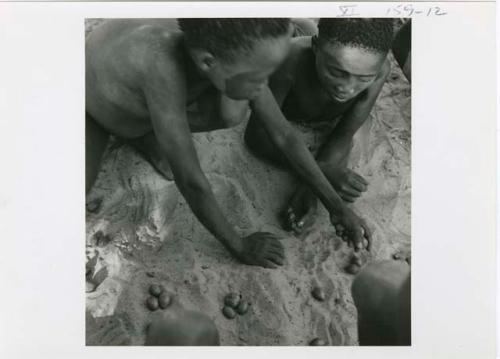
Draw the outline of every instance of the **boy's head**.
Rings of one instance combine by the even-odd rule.
[[[291,34],[293,30],[289,19],[281,18],[232,18],[222,19],[210,18],[196,19],[179,19],[178,21],[185,38],[185,43],[196,65],[214,84],[221,91],[231,98],[236,99],[251,99],[256,96],[269,77],[285,58],[289,52]]]
[[[328,95],[336,101],[344,102],[356,96],[371,85],[379,73],[386,59],[387,54],[391,47],[393,36],[393,20],[381,18],[322,18],[319,22],[319,35],[313,38],[313,49],[316,59],[316,67],[319,79]]]

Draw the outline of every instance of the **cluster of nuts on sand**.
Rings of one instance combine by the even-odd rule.
[[[357,274],[363,265],[363,261],[358,253],[354,253],[353,257],[351,257],[350,263],[345,267],[346,272],[350,274]],[[322,287],[316,286],[311,291],[312,297],[318,301],[322,302],[326,300],[326,295]],[[309,346],[326,346],[327,344],[323,339],[316,337],[309,342]]]
[[[147,298],[146,303],[147,308],[152,311],[156,311],[158,308],[165,309],[171,304],[172,298],[170,294],[160,285],[153,284],[149,288],[149,292],[150,296]]]
[[[238,313],[238,315],[243,315],[247,313],[250,307],[250,303],[242,298],[241,294],[233,292],[226,295],[224,299],[224,306],[222,312],[225,317],[229,319],[234,319]]]
[[[231,292],[224,297],[224,305],[222,311],[223,315],[228,319],[233,319],[238,315],[245,315],[249,310],[251,303],[243,298],[241,294],[235,292]],[[153,312],[160,308],[165,309],[169,307],[172,302],[172,297],[161,285],[153,284],[149,287],[149,296],[146,301],[146,307]],[[359,255],[355,253],[347,267],[345,269],[348,274],[357,274],[363,264],[363,262]],[[326,300],[326,295],[322,287],[315,286],[310,293],[315,300],[322,302]],[[317,337],[312,339],[309,343],[310,346],[324,346],[328,344],[322,339]]]

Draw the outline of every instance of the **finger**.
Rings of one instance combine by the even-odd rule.
[[[280,253],[282,256],[284,253],[284,249],[283,245],[279,242],[278,243],[270,245],[269,250],[271,250],[275,252]]]
[[[361,250],[363,247],[363,231],[362,227],[359,227],[355,229],[352,235],[352,238],[355,249],[357,251]]]
[[[305,221],[304,216],[299,218],[299,217],[296,216],[293,224],[294,232],[299,233],[297,234],[301,233],[304,227]]]
[[[270,248],[268,251],[268,253],[278,257],[282,259],[280,260],[284,260],[284,252],[273,248]]]
[[[360,181],[357,177],[351,176],[348,179],[349,184],[356,190],[360,192],[364,192],[367,190],[367,186]]]
[[[278,265],[271,261],[266,259],[265,258],[262,262],[261,266],[262,266],[266,268],[271,268],[273,269],[278,268]]]
[[[283,258],[280,258],[280,256],[272,254],[273,253],[268,253],[266,256],[266,258],[267,260],[272,262],[280,266],[284,265],[283,264]]]
[[[283,249],[284,247],[281,241],[277,240],[278,239],[274,239],[267,242],[270,247],[274,247],[279,249]]]
[[[367,187],[369,184],[367,180],[357,173],[353,172],[352,172],[356,179],[361,183]]]
[[[269,233],[266,234],[262,236],[264,237],[262,237],[266,242],[271,243],[275,243],[273,242],[279,243],[282,238],[279,236],[275,234]]]
[[[359,190],[358,190],[349,184],[344,186],[343,187],[340,192],[345,195],[347,195],[351,197],[358,197],[361,195],[361,191]]]
[[[298,227],[296,222],[294,221],[292,224],[292,229],[295,234],[300,234],[301,232],[301,228]]]
[[[340,193],[340,197],[346,202],[353,203],[358,198],[342,193]]]
[[[371,231],[368,226],[367,226],[365,222],[362,227],[364,231],[364,237],[368,243],[366,247],[369,252],[371,250],[372,240],[372,235]]]
[[[270,232],[259,232],[260,236],[261,234],[262,236],[267,238],[268,237],[277,238],[279,237],[275,234]]]

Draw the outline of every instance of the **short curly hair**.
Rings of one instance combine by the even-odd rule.
[[[321,18],[318,25],[319,31],[318,39],[323,43],[339,43],[345,45],[362,48],[366,50],[374,52],[387,53],[391,48],[394,35],[394,30],[393,19],[387,18]]]
[[[287,18],[184,18],[178,19],[178,23],[185,37],[185,41],[188,47],[198,48],[202,48],[207,50],[227,61],[234,60],[234,55],[240,51],[248,51],[252,50],[254,43],[258,40],[270,38],[277,38],[285,35],[289,32],[291,20]]]

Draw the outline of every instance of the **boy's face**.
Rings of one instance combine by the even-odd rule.
[[[217,59],[207,72],[207,75],[218,89],[231,99],[240,100],[255,98],[266,83],[269,77],[284,60],[289,53],[291,41],[291,34],[277,38],[259,40],[255,42],[251,51],[244,52],[237,54],[234,60],[230,63],[218,60]]]
[[[325,43],[317,42],[314,49],[316,60],[316,68],[318,76],[323,88],[331,98],[338,102],[345,102],[353,98],[366,89],[373,83],[379,73],[386,58],[387,54],[373,51],[369,51],[362,48],[334,43]]]

